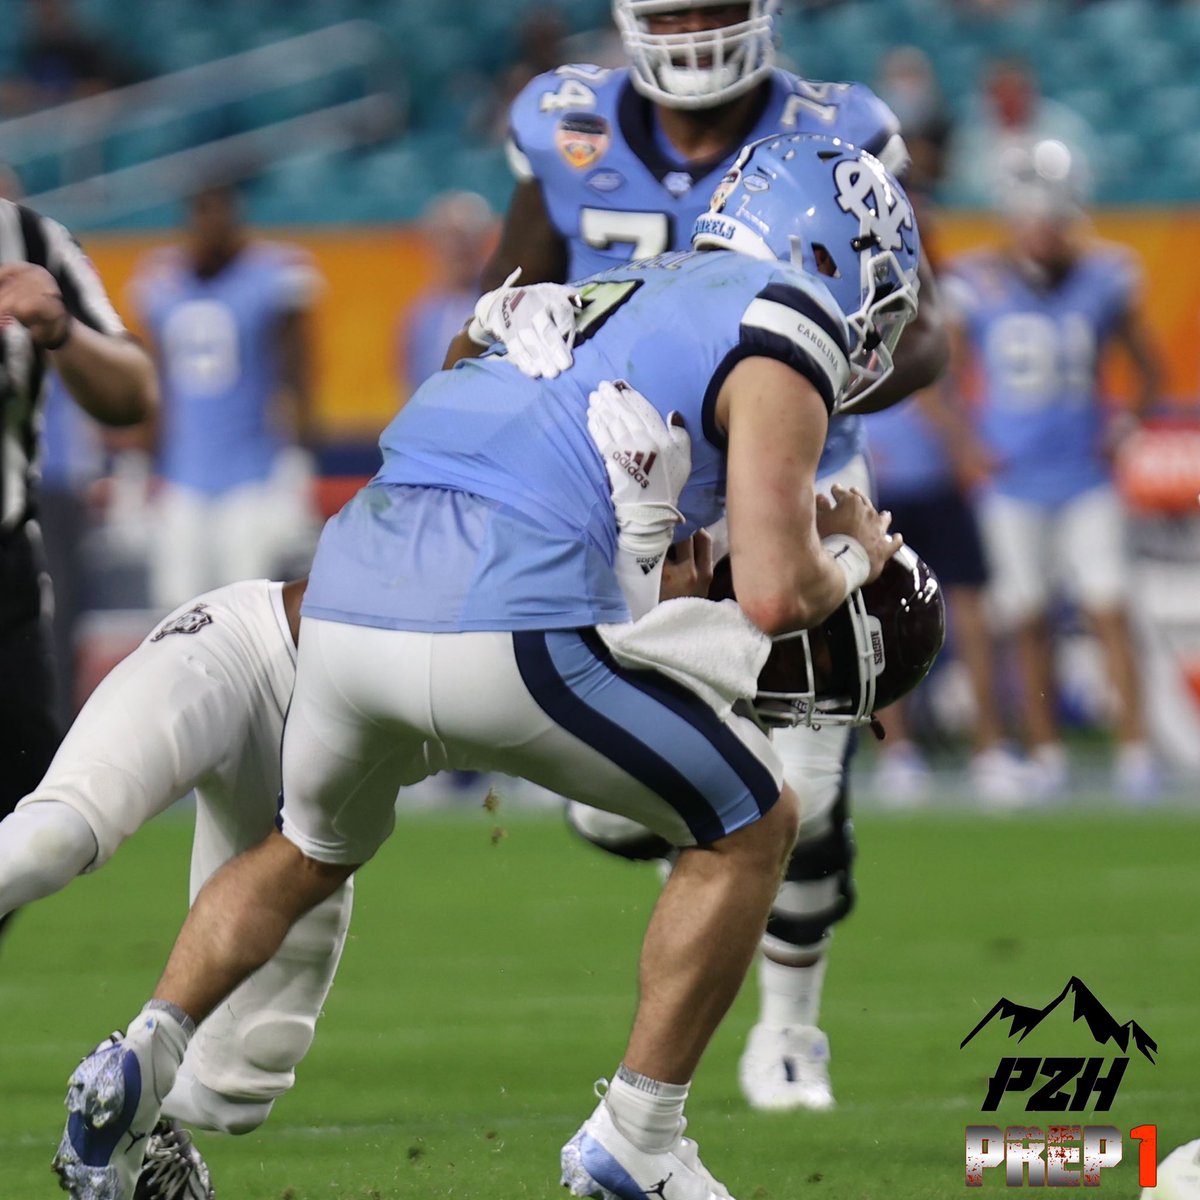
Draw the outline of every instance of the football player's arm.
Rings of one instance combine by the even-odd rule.
[[[525,285],[545,282],[560,283],[566,282],[568,263],[566,243],[554,227],[545,204],[540,184],[535,178],[517,183],[502,229],[498,246],[483,272],[481,287],[485,292],[501,287],[516,268],[521,267],[520,282]],[[463,358],[480,356],[485,348],[471,339],[465,329],[453,338],[443,366],[447,369]]]
[[[1113,328],[1111,338],[1128,356],[1134,370],[1137,385],[1131,412],[1136,419],[1144,416],[1161,397],[1164,375],[1162,359],[1155,340],[1151,334],[1139,305],[1131,303],[1124,311]]]
[[[946,324],[951,351],[948,369],[935,386],[925,390],[914,399],[943,442],[959,484],[966,492],[988,483],[997,467],[994,457],[979,437],[971,413],[968,399],[972,391],[973,350],[966,325],[948,317]]]
[[[915,319],[905,328],[895,351],[893,372],[861,403],[853,406],[852,411],[857,414],[881,411],[933,384],[945,370],[950,356],[950,341],[934,275],[923,249],[918,266],[920,285],[918,310]]]
[[[309,348],[312,341],[312,325],[310,309],[296,308],[280,314],[276,326],[276,343],[280,367],[280,384],[277,396],[287,426],[301,447],[310,448],[316,444],[316,436],[312,384],[312,362]]]
[[[728,439],[726,508],[734,588],[745,614],[765,633],[774,635],[819,624],[843,602],[850,589],[848,572],[822,543],[817,525],[816,472],[828,426],[828,409],[815,386],[793,369],[770,357],[744,358],[728,375],[718,395],[715,420]],[[861,516],[850,532],[870,558],[870,569],[875,574],[899,544],[898,538],[885,552],[886,523],[861,496],[847,505]]]

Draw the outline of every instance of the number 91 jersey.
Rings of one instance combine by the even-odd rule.
[[[740,149],[703,162],[680,163],[658,128],[653,105],[632,86],[627,69],[608,70],[588,65],[569,65],[537,77],[519,94],[511,110],[509,160],[518,179],[539,183],[550,221],[568,248],[568,280],[578,280],[636,259],[690,248],[692,228]],[[816,133],[837,137],[873,153],[895,174],[903,173],[909,159],[896,117],[882,100],[863,84],[812,82],[776,69],[761,87],[761,106],[747,142],[779,133]],[[866,449],[860,417],[846,416],[832,421],[820,474],[832,474]]]
[[[1141,272],[1137,261],[1122,247],[1099,243],[1089,247],[1057,287],[1037,287],[1007,256],[987,251],[968,255],[949,266],[944,294],[977,359],[982,394],[977,418],[982,438],[999,465],[992,485],[1005,496],[1040,505],[1059,505],[1107,481],[1110,473],[1102,448],[1103,407],[1100,399],[1099,372],[1103,347],[1139,295]]]

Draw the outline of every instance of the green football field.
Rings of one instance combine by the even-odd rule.
[[[964,1125],[997,1121],[980,1113],[987,1078],[1002,1053],[1055,1053],[1055,1049],[1017,1050],[994,1025],[963,1051],[958,1042],[1001,995],[1040,1007],[1077,974],[1121,1022],[1134,1017],[1159,1043],[1158,1066],[1134,1056],[1112,1113],[1088,1119],[1121,1127],[1157,1123],[1161,1152],[1200,1135],[1200,958],[1196,937],[1200,898],[1200,818],[1165,812],[1128,815],[1076,806],[1063,813],[1004,820],[955,814],[867,815],[858,820],[860,907],[839,935],[828,978],[823,1024],[831,1035],[838,1109],[830,1114],[757,1115],[743,1107],[735,1082],[735,1064],[755,1003],[748,985],[700,1070],[687,1111],[708,1165],[740,1200],[902,1200],[961,1196]],[[654,872],[621,864],[574,843],[554,816],[505,812],[402,815],[390,845],[360,877],[356,918],[339,979],[295,1091],[279,1103],[266,1129],[241,1139],[200,1136],[220,1200],[341,1200],[401,1197],[556,1197],[558,1150],[592,1108],[591,1081],[616,1067],[633,1002],[637,944],[656,891]],[[189,823],[170,816],[145,831],[104,872],[22,915],[0,957],[0,1199],[59,1195],[48,1165],[62,1126],[64,1080],[77,1059],[112,1027],[124,1024],[149,992],[184,910]],[[1126,1139],[1126,1162],[1107,1176],[1098,1194],[1114,1200],[1138,1195],[1133,1148]],[[1004,1109],[998,1123],[1043,1123],[1017,1102]]]

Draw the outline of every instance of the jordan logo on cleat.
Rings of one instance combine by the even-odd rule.
[[[644,1196],[649,1197],[657,1196],[662,1200],[666,1200],[665,1191],[666,1184],[673,1178],[673,1172],[651,1188],[644,1191]]]

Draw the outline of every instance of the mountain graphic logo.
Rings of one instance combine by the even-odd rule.
[[[993,1020],[1007,1020],[1012,1022],[1007,1037],[1019,1036],[1021,1042],[1071,996],[1073,1000],[1072,1023],[1083,1019],[1098,1044],[1115,1043],[1123,1052],[1127,1052],[1131,1042],[1153,1065],[1158,1048],[1157,1042],[1136,1022],[1132,1020],[1119,1024],[1092,992],[1078,977],[1072,976],[1063,989],[1050,1003],[1041,1008],[1025,1006],[1002,997],[962,1041],[959,1048],[964,1047]]]

